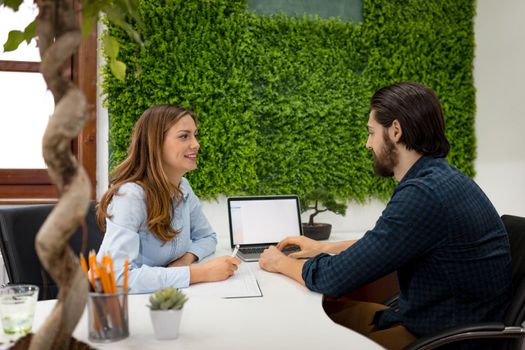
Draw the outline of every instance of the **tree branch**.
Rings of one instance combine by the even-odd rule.
[[[55,99],[55,110],[44,133],[42,149],[50,177],[61,195],[60,200],[42,226],[35,240],[35,248],[42,264],[59,286],[58,300],[52,312],[44,324],[31,340],[30,349],[66,349],[70,346],[71,335],[83,312],[87,297],[88,285],[77,258],[69,246],[69,238],[79,225],[83,222],[89,206],[91,186],[88,176],[76,160],[71,151],[71,143],[79,134],[87,120],[85,96],[63,73],[64,64],[70,62],[72,55],[77,51],[81,41],[81,35],[73,5],[73,0],[36,0],[40,10],[37,19],[37,32],[40,54],[42,59],[41,70],[45,80]]]

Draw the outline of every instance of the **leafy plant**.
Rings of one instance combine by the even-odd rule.
[[[169,287],[159,290],[149,297],[150,305],[147,306],[152,310],[180,310],[188,299],[186,295],[178,289]]]
[[[344,216],[346,214],[347,204],[343,202],[338,202],[333,194],[327,190],[322,188],[312,190],[305,195],[301,197],[301,207],[302,212],[309,210],[315,210],[309,217],[308,225],[314,225],[314,217],[320,213],[327,211],[331,211],[336,214]]]
[[[475,140],[474,126],[475,102],[472,69],[474,46],[473,24],[475,5],[474,0],[411,1],[363,0],[363,23],[355,23],[309,16],[297,17],[282,15],[262,16],[249,11],[250,0],[174,0],[170,1],[139,1],[139,10],[143,23],[133,27],[142,34],[145,50],[139,51],[139,45],[120,27],[109,26],[110,34],[120,39],[119,57],[126,65],[128,73],[124,82],[111,75],[110,67],[105,68],[104,84],[110,115],[110,165],[118,164],[126,155],[133,125],[144,109],[155,103],[174,103],[188,106],[198,113],[202,148],[199,152],[199,170],[188,174],[192,187],[201,198],[213,198],[219,195],[296,193],[300,196],[320,184],[340,198],[364,201],[370,197],[389,198],[396,183],[373,175],[371,156],[365,147],[370,98],[377,88],[399,81],[418,81],[434,89],[440,98],[447,120],[447,136],[453,146],[447,160],[470,176],[474,176]]]

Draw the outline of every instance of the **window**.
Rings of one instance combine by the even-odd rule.
[[[24,41],[15,52],[3,52],[3,43],[7,40],[8,32],[13,29],[22,30],[35,18],[38,10],[31,0],[25,0],[16,13],[5,7],[0,7],[0,42],[2,46],[0,54],[0,95],[2,99],[0,106],[0,188],[0,203],[23,203],[56,202],[57,192],[50,180],[41,153],[41,142],[43,133],[54,108],[53,96],[47,90],[43,78],[39,72],[40,60],[38,50],[34,41],[27,45]],[[70,66],[66,68],[72,79],[84,92],[88,101],[88,113],[91,117],[82,133],[71,146],[72,150],[86,170],[91,179],[94,199],[96,158],[96,33],[92,33],[82,44],[77,55],[72,60]]]

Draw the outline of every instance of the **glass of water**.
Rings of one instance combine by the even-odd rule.
[[[38,298],[39,287],[33,285],[9,285],[0,288],[0,317],[4,333],[9,336],[15,338],[31,333],[36,303]]]

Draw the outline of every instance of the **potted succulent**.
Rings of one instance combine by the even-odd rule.
[[[315,211],[311,214],[310,214],[308,223],[303,223],[303,234],[307,237],[317,240],[324,240],[329,238],[331,231],[332,225],[327,223],[314,223],[314,217],[320,213],[327,211],[331,211],[337,214],[344,216],[346,212],[347,207],[346,203],[337,201],[334,195],[325,189],[317,188],[301,197],[301,209],[303,213],[309,210]]]
[[[150,316],[152,321],[155,337],[160,340],[165,339],[174,339],[178,337],[179,330],[182,314],[182,308],[188,299],[184,293],[175,288],[165,288],[159,290],[149,297]]]

